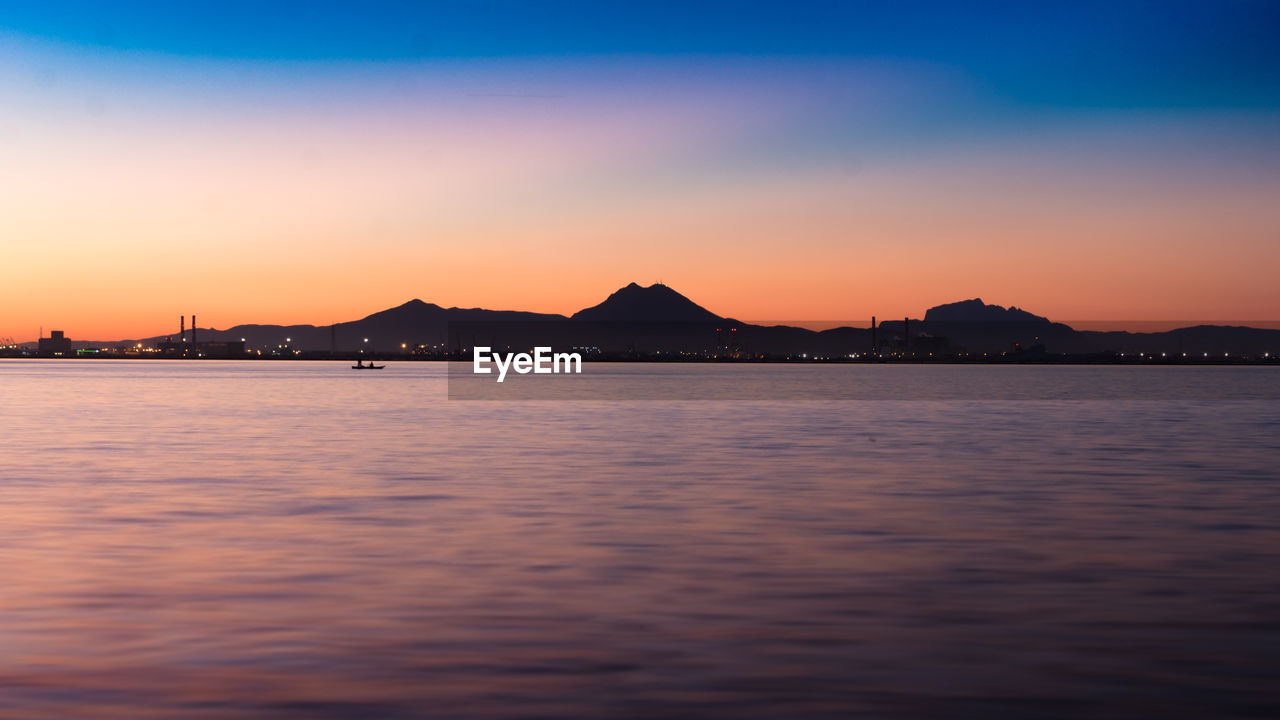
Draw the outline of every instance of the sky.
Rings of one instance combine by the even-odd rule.
[[[440,305],[573,313],[626,284],[663,282],[717,313],[746,320],[867,323],[870,317],[920,317],[929,306],[974,297],[1066,321],[1276,321],[1280,315],[1280,66],[1280,3],[1233,0],[1214,2],[449,2],[67,2],[0,3],[0,338],[28,341],[56,327],[76,339],[114,340],[175,331],[178,315],[198,314],[201,326],[346,322],[417,297]]]

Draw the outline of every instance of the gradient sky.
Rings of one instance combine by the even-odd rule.
[[[572,313],[629,282],[664,282],[718,313],[753,320],[858,320],[920,314],[931,305],[977,296],[1063,320],[1274,320],[1280,317],[1280,2],[918,2],[272,3],[4,2],[0,10],[0,336],[32,341],[40,327],[64,329],[72,338],[105,340],[161,334],[193,312],[207,328],[251,322],[320,324],[353,319],[416,297],[441,304]]]

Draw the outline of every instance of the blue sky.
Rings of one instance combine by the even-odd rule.
[[[916,0],[897,2],[498,2],[158,2],[69,0],[60,2],[5,2],[0,9],[0,23],[6,34],[98,48],[244,60],[327,61],[606,55],[756,55],[860,57],[935,63],[963,70],[1006,97],[1025,102],[1067,107],[1274,107],[1280,104],[1280,43],[1274,39],[1280,23],[1280,3],[1263,0],[1110,2],[936,2]]]

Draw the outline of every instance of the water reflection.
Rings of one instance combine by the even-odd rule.
[[[1280,411],[1274,402],[447,403],[440,365],[393,365],[376,378],[319,363],[24,362],[0,364],[6,414],[0,533],[0,717],[158,718],[577,717],[873,717],[1268,715],[1280,710],[1275,682],[1280,644],[1276,464],[1280,454]]]

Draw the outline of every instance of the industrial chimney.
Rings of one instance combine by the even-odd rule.
[[[186,316],[180,316],[180,343],[185,343],[186,341],[185,326]]]
[[[191,341],[193,345],[197,342],[196,337],[196,316],[193,314],[191,317],[191,330],[192,332]]]

